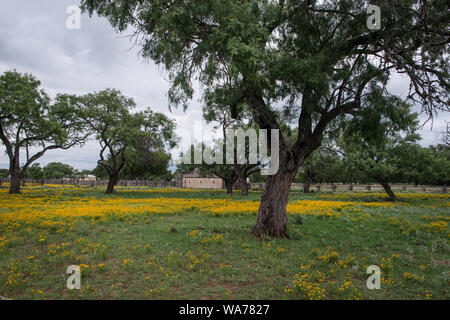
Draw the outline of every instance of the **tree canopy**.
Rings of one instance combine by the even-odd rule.
[[[20,181],[24,176],[29,166],[35,161],[44,155],[47,151],[57,149],[67,149],[84,143],[88,137],[78,109],[74,103],[75,97],[70,95],[59,94],[52,100],[40,86],[40,81],[30,74],[22,74],[16,71],[9,71],[0,76],[0,139],[5,147],[10,163],[9,170],[11,177],[10,193],[20,193]],[[26,157],[23,166],[20,161],[20,150],[25,150]]]
[[[115,186],[126,169],[126,164],[136,158],[136,153],[147,154],[148,160],[157,151],[165,150],[164,148],[173,146],[175,142],[173,139],[175,126],[174,122],[161,113],[155,113],[149,109],[136,113],[130,111],[136,107],[134,100],[121,94],[119,90],[107,89],[102,91],[88,94],[80,98],[84,118],[90,131],[94,134],[101,147],[99,165],[105,169],[109,177],[107,193],[112,193]]]
[[[381,91],[378,96],[372,95],[366,106],[360,113],[344,124],[343,136],[340,142],[340,146],[345,154],[347,164],[354,170],[360,171],[370,179],[380,183],[393,201],[397,198],[390,187],[389,182],[395,181],[396,177],[401,176],[403,170],[408,170],[406,150],[410,150],[412,146],[416,144],[420,137],[416,132],[419,125],[418,114],[410,111],[412,106],[395,97],[384,97]]]
[[[142,152],[136,151],[129,151],[129,161],[125,163],[125,168],[121,177],[124,179],[129,179],[133,180],[137,179],[156,180],[171,180],[173,177],[172,173],[168,170],[171,159],[171,155],[163,151]],[[100,165],[99,165],[91,172],[98,178],[108,178],[108,172]],[[110,161],[109,157],[106,161]]]
[[[42,169],[42,175],[47,179],[55,179],[68,178],[72,178],[74,177],[76,173],[76,169],[67,164],[66,164],[59,162],[52,162],[48,164]]]

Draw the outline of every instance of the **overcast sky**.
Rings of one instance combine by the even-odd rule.
[[[71,5],[78,5],[78,0],[1,0],[0,9],[0,73],[13,69],[22,72],[31,73],[39,79],[47,93],[53,96],[57,93],[83,94],[108,88],[117,88],[125,95],[133,97],[139,107],[151,107],[154,111],[162,112],[177,122],[178,134],[183,135],[191,129],[195,121],[202,121],[201,106],[197,99],[192,102],[188,112],[177,110],[171,113],[168,109],[167,96],[168,83],[164,71],[148,61],[138,57],[138,48],[132,48],[129,38],[124,35],[118,35],[105,19],[83,15],[80,30],[69,30],[66,25],[68,17],[67,8]],[[65,151],[51,151],[37,161],[43,165],[55,161],[67,163],[78,169],[91,169],[95,167],[98,157],[99,148],[96,142],[90,141],[82,148],[75,148]],[[433,132],[428,124],[421,132],[423,138],[422,145],[436,144],[439,140],[439,132],[443,131],[445,120],[450,120],[447,114],[434,121]],[[403,92],[406,96],[407,83],[399,77],[391,84],[397,92]],[[0,153],[0,168],[8,168],[9,162],[3,149]],[[204,137],[209,140],[212,136],[208,134]]]

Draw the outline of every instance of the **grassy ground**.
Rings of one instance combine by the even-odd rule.
[[[10,196],[5,189],[0,190],[0,295],[14,299],[449,299],[450,230],[447,224],[450,219],[449,195],[399,194],[400,200],[394,204],[387,202],[382,194],[317,193],[308,195],[293,191],[290,201],[288,229],[291,239],[256,239],[249,234],[255,221],[260,192],[251,192],[248,198],[243,199],[237,194],[229,197],[222,191],[119,188],[115,195],[106,196],[101,189],[47,186],[26,188],[20,196]],[[79,265],[82,271],[81,290],[66,289],[67,269],[69,265]],[[381,290],[369,290],[366,285],[367,269],[371,264],[381,267]]]

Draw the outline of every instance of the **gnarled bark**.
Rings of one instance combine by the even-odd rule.
[[[9,194],[20,194],[20,174],[18,171],[14,170],[10,171],[10,173],[11,177],[10,182]]]
[[[241,179],[241,195],[244,196],[248,196],[248,187],[247,180],[245,177],[242,181]]]
[[[310,193],[310,187],[312,183],[312,178],[311,176],[307,176],[306,180],[303,186],[303,189],[304,193]]]
[[[119,176],[113,175],[114,176],[110,176],[108,183],[107,190],[106,189],[106,194],[112,194],[114,192],[114,188],[117,184],[119,180]]]
[[[388,183],[383,180],[378,180],[378,181],[382,186],[387,194],[388,194],[389,198],[389,200],[394,201],[398,200],[397,199],[397,198],[393,191],[391,187]]]
[[[223,181],[225,182],[226,192],[227,194],[231,195],[233,191],[233,185],[234,181],[228,180]]]
[[[248,195],[248,191],[247,178],[245,174],[245,171],[240,169],[238,165],[235,164],[235,170],[240,187],[242,196],[246,196]]]
[[[114,187],[116,186],[120,179],[120,176],[118,175],[113,175],[109,176],[108,186],[106,188],[106,194],[112,194],[114,191]]]
[[[287,237],[286,229],[287,217],[287,213],[286,208],[293,178],[295,177],[296,171],[288,171],[285,169],[280,168],[280,170],[276,175],[269,176],[262,195],[258,215],[257,222],[253,229],[253,234],[258,237],[265,235],[268,235],[274,237]]]

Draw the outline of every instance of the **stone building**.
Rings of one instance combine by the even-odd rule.
[[[219,176],[213,175],[206,177],[201,175],[199,169],[196,167],[192,173],[182,175],[182,188],[191,188],[196,189],[194,188],[215,189],[224,189],[224,181]]]

